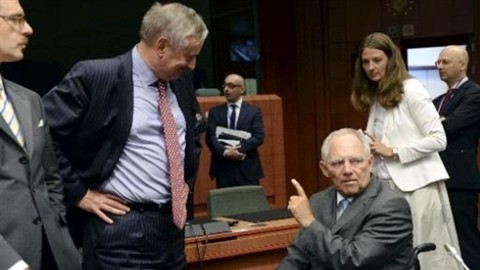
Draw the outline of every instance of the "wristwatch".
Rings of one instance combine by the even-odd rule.
[[[393,153],[393,157],[394,159],[398,159],[398,148],[394,147],[392,149]]]

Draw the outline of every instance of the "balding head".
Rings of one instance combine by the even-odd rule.
[[[437,62],[437,66],[441,80],[447,83],[450,88],[456,83],[466,76],[466,73],[469,59],[467,51],[463,47],[455,45],[451,45],[444,48],[440,53]]]
[[[461,61],[465,61],[467,65],[469,60],[468,53],[465,48],[462,47],[457,45],[451,45],[444,48],[441,53],[446,54],[457,60]]]
[[[226,98],[227,102],[234,103],[238,101],[244,93],[245,89],[245,85],[244,78],[241,76],[237,74],[231,74],[227,76],[226,77],[222,86],[224,95]]]

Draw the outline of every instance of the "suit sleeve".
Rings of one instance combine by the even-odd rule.
[[[447,143],[446,135],[439,116],[431,99],[427,91],[419,81],[415,80],[408,80],[405,86],[404,102],[406,103],[408,108],[411,119],[415,124],[415,128],[419,130],[422,135],[418,138],[409,140],[404,144],[397,146],[401,164],[415,161],[435,152],[443,151],[446,147]],[[400,128],[406,123],[399,123]]]
[[[384,265],[388,264],[388,260],[404,250],[410,244],[412,237],[412,228],[411,217],[408,203],[400,197],[386,201],[380,206],[377,205],[363,222],[360,229],[350,240],[333,233],[321,223],[319,221],[315,221],[307,228],[301,231],[293,243],[288,249],[288,254],[278,269],[314,269],[314,266],[322,265],[327,269],[376,269],[380,265]]]
[[[255,151],[263,143],[264,139],[264,130],[262,113],[259,108],[254,107],[250,107],[253,113],[253,115],[250,121],[250,127],[248,131],[252,136],[248,139],[242,142],[239,151],[243,153],[247,153],[250,151]]]
[[[53,148],[53,144],[51,136],[49,130],[48,122],[44,114],[44,110],[42,105],[41,110],[42,118],[44,121],[44,133],[45,143],[44,148],[42,152],[42,165],[45,171],[45,182],[48,188],[49,199],[52,204],[60,214],[63,221],[65,221],[66,208],[64,202],[64,187],[62,179],[60,175],[59,169],[56,156]],[[38,102],[42,104],[40,97],[38,97]]]
[[[465,129],[470,127],[480,121],[480,87],[474,84],[473,86],[467,89],[459,106],[455,108],[452,112],[447,115],[445,119],[442,123],[446,132],[450,138],[454,138],[465,135],[461,132]]]
[[[194,128],[195,150],[195,154],[197,157],[197,161],[199,160],[202,148],[201,141],[201,134],[205,132],[207,127],[206,125],[206,121],[200,109],[200,107],[197,99],[195,97],[193,107],[196,116],[196,120]],[[198,168],[198,162],[197,163],[196,166],[196,171]]]
[[[73,169],[69,159],[66,154],[66,148],[69,144],[69,137],[78,132],[77,128],[88,105],[88,97],[86,93],[86,83],[82,76],[88,69],[81,62],[74,66],[70,72],[59,84],[53,88],[44,96],[43,100],[45,108],[45,112],[49,121],[50,129],[53,140],[53,147],[58,161],[60,172],[63,178],[65,190],[65,200],[69,206],[76,203],[87,193],[87,187]]]
[[[221,143],[218,140],[218,139],[215,134],[216,129],[220,122],[219,115],[220,114],[218,109],[214,108],[215,109],[211,109],[208,115],[207,123],[206,142],[207,145],[213,154],[219,157],[223,157],[223,154],[225,150],[225,146]]]

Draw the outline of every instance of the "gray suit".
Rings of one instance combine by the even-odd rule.
[[[4,87],[14,108],[26,142],[26,153],[19,144],[6,123],[0,115],[0,270],[7,269],[20,260],[24,260],[32,270],[37,270],[41,268],[42,248],[42,227],[60,270],[80,269],[80,258],[68,233],[64,216],[65,210],[63,203],[63,186],[59,173],[49,134],[49,130],[46,126],[43,108],[39,95],[17,84],[4,80]]]
[[[372,180],[365,190],[353,200],[340,218],[336,221],[336,189],[332,187],[313,195],[310,200],[312,211],[316,220],[307,228],[299,232],[292,245],[288,247],[288,254],[277,269],[334,269],[338,270],[353,269],[366,269],[370,270],[379,269],[385,270],[390,269],[413,269],[412,225],[410,209],[406,200],[393,192],[377,181]]]

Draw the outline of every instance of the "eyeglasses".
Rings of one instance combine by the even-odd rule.
[[[354,167],[360,167],[365,161],[369,156],[365,157],[354,157],[347,159],[341,159],[329,161],[327,162],[332,168],[337,170],[342,168],[346,165],[347,160],[349,164]]]
[[[7,16],[0,15],[0,19],[1,18],[14,29],[17,31],[20,31],[27,21],[25,17],[21,15],[17,15]]]
[[[221,86],[222,90],[223,89],[226,87],[228,87],[230,89],[235,89],[233,88],[244,86],[242,85],[230,83],[223,83]]]
[[[458,61],[460,60],[443,59],[441,60],[439,60],[435,61],[435,66],[437,66],[437,67],[441,65],[448,65],[453,62]]]

